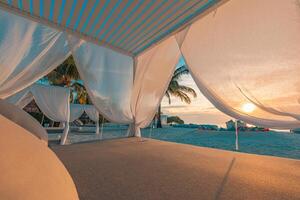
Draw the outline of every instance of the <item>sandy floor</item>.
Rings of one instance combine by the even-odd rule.
[[[119,139],[89,143],[77,144],[66,146],[53,146],[52,148],[63,162],[69,171],[77,187],[81,200],[116,199],[140,200],[147,199],[209,199],[240,200],[281,199],[300,199],[300,161],[274,157],[253,155],[173,143],[147,139],[146,141],[141,142],[135,138]]]

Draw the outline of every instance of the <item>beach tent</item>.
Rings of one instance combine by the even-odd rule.
[[[100,134],[99,129],[99,113],[95,107],[96,106],[84,104],[70,104],[70,122],[72,122],[77,119],[79,119],[81,115],[85,112],[91,120],[95,122],[96,126],[96,135],[98,135]],[[102,138],[102,130],[101,133],[100,138]]]
[[[140,128],[146,127],[150,123],[165,92],[175,67],[180,57],[184,59],[197,85],[201,91],[215,107],[230,116],[258,126],[287,129],[300,127],[300,82],[299,78],[300,70],[300,7],[298,2],[294,0],[207,0],[185,1],[80,1],[0,0],[0,7],[0,98],[6,98],[29,86],[52,70],[72,53],[81,77],[94,105],[101,115],[113,122],[131,124],[131,135],[140,136]],[[254,104],[258,107],[254,112],[248,113],[242,109],[241,102]]]
[[[64,144],[66,140],[69,131],[70,105],[69,101],[70,97],[70,90],[67,88],[55,86],[51,86],[39,84],[34,84],[28,87],[17,93],[7,98],[6,101],[16,105],[22,109],[34,99],[36,103],[43,113],[51,120],[64,123],[64,130],[62,135],[61,144]]]
[[[92,105],[70,104],[70,90],[67,88],[56,86],[38,84],[34,84],[28,87],[21,91],[7,98],[6,100],[22,109],[27,105],[33,100],[34,100],[44,114],[50,119],[54,121],[62,122],[64,125],[64,132],[63,132],[61,144],[65,143],[68,134],[69,128],[69,123],[77,119],[85,112],[91,120],[93,120],[96,124],[96,134],[100,134],[99,131],[99,113],[96,108]]]

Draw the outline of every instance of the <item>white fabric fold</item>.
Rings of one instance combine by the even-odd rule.
[[[84,113],[84,106],[81,104],[70,104],[70,122],[72,122],[77,119],[81,117],[80,116]]]
[[[214,106],[229,116],[242,120],[248,123],[269,128],[288,129],[300,127],[299,117],[300,113],[299,95],[300,87],[300,58],[298,54],[300,50],[300,22],[300,6],[293,0],[261,0],[231,0],[219,7],[215,13],[208,14],[191,25],[181,47],[182,53],[194,79],[201,92],[207,97]],[[245,103],[253,103],[258,107],[252,112],[248,113],[242,108]]]
[[[0,98],[6,98],[18,92],[31,85],[42,77],[49,73],[65,60],[70,53],[66,38],[64,33],[58,31],[48,27],[26,19],[9,13],[5,11],[0,10],[0,58]]]
[[[95,122],[96,128],[96,134],[100,134],[99,129],[99,113],[97,109],[96,109],[94,105],[80,104],[70,104],[70,122],[71,122],[79,118],[85,112],[91,120]]]
[[[30,90],[33,95],[34,98],[36,103],[43,113],[49,118],[54,121],[65,122],[69,122],[70,110],[69,100],[70,96],[70,90],[67,88],[62,87],[50,86],[40,85],[34,84]]]
[[[180,55],[180,51],[176,41],[176,38],[173,36],[151,49],[150,49],[137,57],[136,62],[134,85],[132,96],[131,107],[133,113],[134,119],[133,130],[131,134],[140,137],[140,128],[146,127],[152,120],[165,93],[176,66],[179,60]]]
[[[121,123],[128,123],[132,122],[132,114],[130,108],[130,101],[133,82],[133,61],[131,57],[118,53],[110,49],[77,39],[77,38],[70,36],[69,39],[69,43],[72,44],[72,53],[78,70],[90,97],[92,102],[100,113],[112,122]]]
[[[94,121],[95,122],[99,121],[99,112],[97,110],[94,105],[89,105],[85,104],[84,106],[84,110],[90,119]]]
[[[35,84],[31,86],[10,97],[5,100],[16,105],[21,108],[25,107],[33,98],[42,112],[51,120],[60,122],[65,123],[65,127],[62,136],[61,144],[65,144],[66,139],[68,134],[69,126],[70,108],[69,101],[70,95],[70,91],[68,88],[52,86],[48,86],[39,84]]]

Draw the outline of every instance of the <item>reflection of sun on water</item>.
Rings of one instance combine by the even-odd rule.
[[[247,113],[250,113],[254,111],[256,107],[254,104],[250,103],[244,103],[242,106],[242,110]]]

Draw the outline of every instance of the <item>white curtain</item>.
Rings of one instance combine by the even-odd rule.
[[[7,99],[8,102],[13,103],[21,108],[25,107],[28,104],[24,104],[27,102],[29,103],[33,98],[36,103],[43,113],[51,120],[60,122],[65,123],[65,127],[64,131],[62,135],[61,144],[65,144],[65,143],[69,129],[70,105],[69,106],[70,91],[68,88],[52,86],[48,86],[39,84],[35,84],[31,86],[8,98]],[[27,99],[31,99],[29,102]]]
[[[49,118],[54,121],[65,122],[69,121],[70,106],[69,104],[70,90],[67,88],[55,86],[51,86],[39,84],[34,84],[29,87],[6,99],[7,101],[16,105],[21,108],[23,108],[31,101],[26,100],[29,99],[34,100],[43,113]],[[26,105],[24,102],[24,98],[27,103]]]
[[[138,56],[136,62],[136,66],[134,84],[131,106],[134,118],[134,124],[130,127],[134,130],[131,130],[131,134],[140,137],[140,128],[146,127],[152,120],[165,93],[176,66],[179,60],[180,55],[180,51],[174,36],[172,36],[160,44]]]
[[[84,113],[84,105],[80,104],[70,104],[70,122],[72,122],[77,119],[81,117],[80,116]]]
[[[233,117],[255,125],[273,128],[287,129],[300,127],[300,77],[300,44],[300,3],[293,0],[242,0],[230,0],[216,10],[192,24],[187,33],[181,47],[182,53],[196,83],[201,91],[212,103],[216,108]],[[242,108],[247,102],[256,105],[256,109],[252,113]]]
[[[121,54],[109,49],[87,42],[75,38],[70,36],[69,40],[72,44],[78,46],[76,48],[72,45],[72,53],[78,70],[90,97],[97,110],[106,118],[113,122],[120,123],[128,123],[132,122],[132,116],[130,108],[130,101],[133,82],[133,61],[131,57]],[[81,43],[81,45],[77,45],[75,44]]]
[[[70,53],[64,33],[58,31],[37,23],[9,13],[0,9],[0,72],[0,98],[6,98],[29,86],[45,75],[50,72],[66,59]]]
[[[70,91],[68,88],[52,86],[40,85],[34,84],[31,88],[31,93],[32,93],[37,105],[38,105],[42,112],[49,118],[54,121],[63,122],[68,122],[69,120],[70,110],[69,99],[70,95]]]
[[[94,122],[99,121],[99,113],[95,107],[94,105],[84,105],[84,110],[90,119],[94,121]]]
[[[95,107],[94,105],[80,104],[70,104],[70,122],[71,122],[79,118],[83,113],[83,112],[87,112],[86,113],[91,120],[96,122],[97,121],[99,120],[99,113]]]
[[[84,110],[90,119],[94,121],[96,125],[96,133],[98,136],[99,132],[99,113],[95,106],[93,105],[84,105]]]
[[[85,112],[91,120],[95,122],[96,126],[96,134],[99,134],[99,113],[97,109],[96,109],[94,105],[78,104],[70,104],[70,122],[71,122],[77,119]]]
[[[11,96],[5,99],[7,101],[17,106],[22,109],[27,105],[34,99],[32,93],[30,91],[31,87],[28,87]]]

